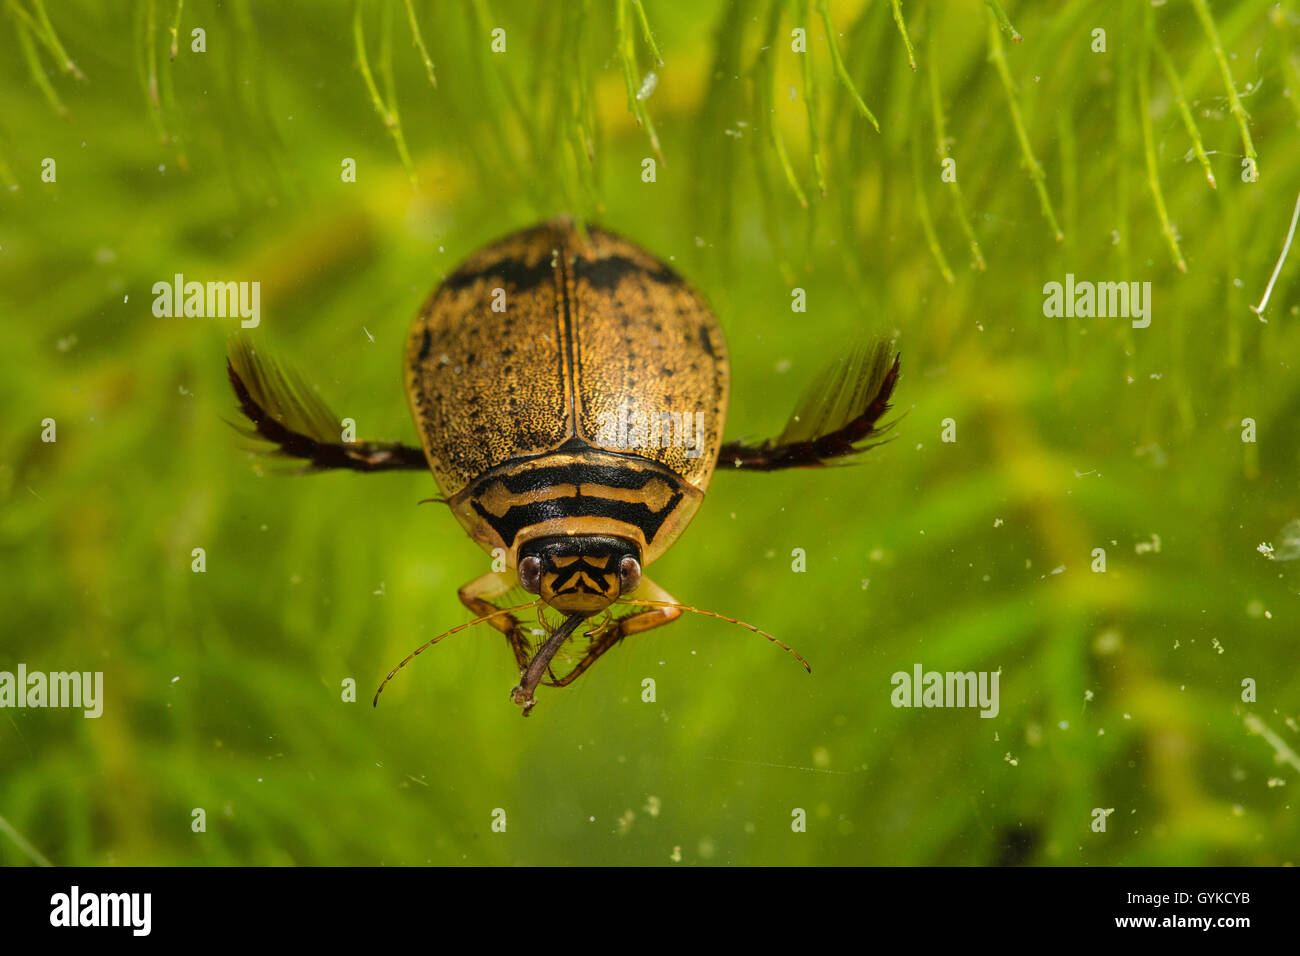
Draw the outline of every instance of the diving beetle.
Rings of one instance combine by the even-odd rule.
[[[405,386],[421,445],[339,440],[338,418],[299,380],[240,338],[232,342],[226,367],[241,408],[260,436],[313,470],[342,468],[368,472],[402,469],[430,470],[452,512],[474,541],[496,557],[496,568],[459,588],[459,599],[478,617],[423,644],[390,672],[374,696],[414,656],[453,633],[486,621],[506,636],[522,676],[510,697],[529,714],[537,685],[567,686],[624,637],[668,624],[686,610],[740,624],[804,659],[776,638],[740,621],[680,604],[642,572],[676,540],[697,512],[716,469],[760,471],[819,467],[864,452],[887,428],[878,426],[899,376],[899,358],[890,343],[880,339],[846,353],[808,392],[779,437],[758,444],[722,441],[731,375],[721,328],[703,299],[669,266],[634,244],[603,229],[557,219],[502,238],[470,256],[438,285],[415,317],[407,339],[404,366]],[[558,652],[572,640],[575,664],[557,676]],[[518,587],[536,598],[512,605],[507,598]],[[536,610],[540,628],[528,627],[520,612]],[[586,621],[593,621],[583,646],[574,632]],[[548,623],[543,607],[562,615],[559,625]]]

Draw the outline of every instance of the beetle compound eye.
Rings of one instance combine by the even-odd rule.
[[[541,577],[541,560],[535,556],[527,556],[520,560],[518,567],[518,575],[520,584],[523,589],[531,593],[539,593]]]
[[[639,563],[633,556],[624,556],[619,566],[621,594],[627,594],[633,591],[639,586],[641,579],[641,568]]]

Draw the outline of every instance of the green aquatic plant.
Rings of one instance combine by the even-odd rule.
[[[0,666],[104,671],[104,716],[0,707],[0,864],[604,863],[1294,864],[1300,677],[1292,667],[1299,573],[1285,531],[1298,515],[1300,267],[1288,242],[1300,181],[1300,15],[1293,0],[1148,4],[702,0],[695,4],[384,1],[262,4],[5,0],[0,7],[0,344],[9,360],[0,387],[0,552],[7,619]],[[815,677],[700,617],[625,643],[525,723],[499,692],[511,675],[497,634],[470,630],[426,653],[374,712],[364,704],[394,659],[468,618],[454,591],[487,557],[463,536],[423,474],[292,476],[225,424],[237,415],[222,361],[236,320],[153,314],[155,282],[259,281],[262,324],[251,332],[364,434],[413,442],[400,361],[408,324],[439,278],[488,240],[556,214],[605,224],[665,258],[711,301],[727,336],[733,371],[729,437],[769,435],[824,365],[873,332],[893,335],[903,356],[892,438],[859,465],[815,474],[717,475],[696,520],[653,573],[683,601],[742,619],[799,648]],[[1001,673],[999,714],[893,706],[891,675],[925,670]],[[1045,285],[1072,277],[1095,284],[1151,282],[1149,327],[1120,316],[1044,314]]]

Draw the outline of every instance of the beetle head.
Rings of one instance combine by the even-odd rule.
[[[589,615],[602,611],[620,596],[634,591],[641,580],[639,549],[630,541],[612,536],[596,535],[565,535],[537,538],[520,546],[518,562],[519,581],[524,590],[538,594],[546,604],[564,613]]]

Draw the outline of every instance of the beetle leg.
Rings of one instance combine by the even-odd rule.
[[[899,376],[899,360],[888,343],[878,342],[871,346],[857,349],[818,379],[818,383],[800,401],[780,436],[755,445],[742,442],[729,442],[721,447],[717,462],[718,470],[774,471],[783,469],[824,467],[830,460],[848,458],[871,447],[864,444],[887,429],[876,427],[878,421],[890,407],[889,399]]]
[[[625,637],[668,624],[683,613],[677,608],[654,607],[620,618],[611,625],[598,631],[584,656],[572,670],[559,679],[544,682],[549,686],[564,687],[580,676],[602,655]],[[640,585],[632,596],[660,602],[678,603],[674,597],[647,577],[643,577]]]
[[[228,375],[243,413],[254,426],[260,437],[279,446],[280,453],[309,461],[308,468],[315,470],[342,468],[359,471],[404,470],[428,470],[428,463],[422,449],[401,444],[364,441],[344,443],[338,430],[339,420],[299,378],[282,370],[277,363],[254,350],[246,340],[236,339],[231,345],[227,361]]]
[[[458,596],[463,604],[480,616],[490,614],[501,606],[494,601],[503,597],[517,585],[516,579],[510,572],[489,572],[458,589]],[[527,667],[531,656],[531,646],[528,638],[523,632],[522,626],[514,614],[495,616],[487,623],[505,634],[521,671]]]

